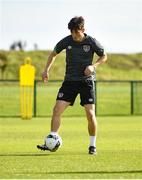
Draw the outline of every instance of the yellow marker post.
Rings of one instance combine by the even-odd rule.
[[[30,57],[26,57],[28,58],[25,58],[25,64],[20,67],[20,96],[21,112],[21,117],[24,119],[30,119],[32,118],[33,102],[33,97],[35,74],[35,68],[32,64],[31,66],[31,61],[32,61]]]

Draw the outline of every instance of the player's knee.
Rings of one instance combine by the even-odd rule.
[[[87,114],[87,118],[89,122],[93,122],[96,121],[95,113],[91,111],[88,111]]]
[[[61,111],[60,108],[59,108],[55,106],[53,109],[53,115],[56,116],[60,116],[61,115]]]

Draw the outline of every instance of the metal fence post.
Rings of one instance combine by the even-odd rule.
[[[34,112],[33,116],[36,117],[37,113],[37,107],[36,109],[37,105],[36,107],[37,103],[36,105],[37,101],[36,103],[37,98],[36,100],[37,94],[37,81],[35,79],[34,86]]]
[[[135,114],[134,113],[134,89],[133,91],[134,86],[134,82],[132,81],[130,81],[131,85],[131,115]]]

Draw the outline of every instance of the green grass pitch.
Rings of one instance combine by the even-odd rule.
[[[117,117],[98,117],[98,131],[97,148],[98,154],[95,156],[88,155],[88,147],[89,139],[87,131],[87,122],[85,117],[74,117],[70,118],[64,117],[62,119],[62,125],[60,129],[60,134],[63,141],[63,145],[56,153],[46,152],[42,152],[36,149],[36,145],[42,143],[45,136],[49,132],[50,126],[50,118],[34,118],[31,120],[22,120],[19,118],[0,118],[0,165],[1,169],[0,172],[0,179],[7,179],[9,178],[14,179],[55,179],[72,179],[76,178],[80,179],[111,178],[134,178],[132,179],[142,178],[142,117],[138,116],[121,116]]]

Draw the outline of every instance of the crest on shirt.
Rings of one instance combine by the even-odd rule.
[[[68,46],[68,49],[72,49],[72,46]]]
[[[90,45],[83,45],[83,49],[85,52],[89,52],[90,50]]]

